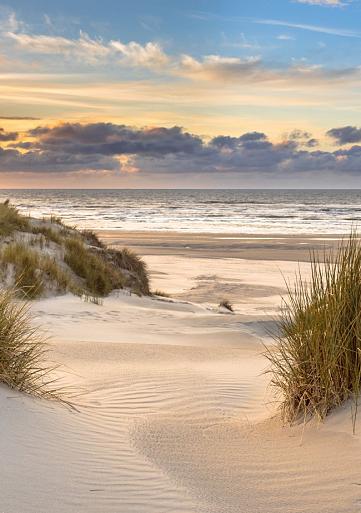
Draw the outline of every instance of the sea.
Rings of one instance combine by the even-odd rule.
[[[139,231],[165,231],[215,233],[272,235],[279,234],[345,234],[361,225],[361,190],[198,190],[157,190],[151,189],[83,190],[18,190],[0,189],[0,202],[9,199],[23,213],[41,218],[53,215],[59,216],[67,224],[83,229]]]

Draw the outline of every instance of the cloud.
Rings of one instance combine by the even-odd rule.
[[[19,134],[16,132],[7,132],[2,128],[0,128],[0,141],[2,142],[15,141],[18,137]]]
[[[264,62],[259,55],[249,55],[243,58],[226,55],[214,54],[197,57],[188,54],[174,55],[167,53],[158,41],[149,41],[143,44],[136,41],[125,42],[118,40],[107,40],[91,37],[81,30],[78,38],[68,38],[63,36],[31,33],[28,27],[20,23],[12,13],[6,20],[5,29],[0,30],[0,40],[4,49],[8,50],[10,55],[15,52],[10,59],[2,64],[7,68],[14,67],[16,52],[38,56],[36,66],[45,66],[48,72],[59,69],[59,65],[74,64],[77,72],[82,72],[88,66],[115,70],[119,67],[133,68],[169,78],[175,80],[180,77],[193,82],[208,82],[261,84],[273,82],[279,85],[296,86],[321,84],[331,86],[342,81],[355,82],[361,79],[361,68],[357,66],[346,68],[329,68],[313,63],[291,61],[289,65]],[[351,37],[361,37],[361,33],[311,25],[295,24],[280,20],[248,19],[255,23],[283,26]],[[227,44],[240,44],[250,52],[258,45],[248,43],[242,33],[240,42]],[[32,66],[35,64],[26,59],[16,66]],[[291,39],[290,35],[279,35],[278,39]],[[48,30],[52,29],[47,22]]]
[[[235,57],[225,57],[218,55],[208,55],[199,60],[189,55],[182,55],[178,70],[178,74],[192,78],[198,78],[211,80],[215,79],[225,81],[229,80],[244,79],[250,81],[254,81],[260,79],[265,80],[267,76],[271,78],[275,76],[273,71],[264,69],[261,63],[261,59],[257,56],[253,56],[243,59]]]
[[[0,116],[0,120],[39,120],[42,119],[37,117],[21,116]]]
[[[281,34],[277,36],[277,39],[283,41],[281,40],[285,41],[289,41],[294,40],[296,39],[294,37],[287,34]]]
[[[293,84],[299,85],[301,83],[305,84],[330,83],[348,80],[359,80],[361,75],[361,70],[359,67],[338,69],[328,69],[316,64],[309,64],[303,61],[299,62],[293,62],[291,66],[287,67],[270,67],[265,64],[259,56],[252,56],[243,59],[236,57],[226,57],[218,55],[212,55],[206,56],[200,59],[196,59],[189,55],[183,55],[177,68],[176,74],[195,80],[199,79],[203,80],[225,82],[246,82],[250,83],[273,82]]]
[[[136,42],[132,42],[125,44],[118,41],[110,41],[110,47],[116,50],[119,54],[123,63],[128,64],[131,66],[155,68],[164,66],[169,62],[169,58],[158,43],[149,42],[142,46],[142,45]]]
[[[203,147],[203,141],[197,136],[184,131],[179,127],[166,128],[159,127],[136,129],[123,125],[118,125],[110,123],[96,123],[84,125],[77,123],[66,123],[53,127],[38,127],[29,131],[28,136],[37,138],[32,147],[38,151],[54,151],[54,149],[66,152],[70,154],[120,155],[135,154],[149,156],[162,156],[170,153],[174,154],[185,153],[189,155],[196,153]]]
[[[67,173],[86,172],[101,176],[100,172],[119,173],[137,173],[141,175],[164,174],[217,174],[222,177],[226,172],[235,175],[251,174],[256,175],[271,175],[291,176],[296,173],[319,173],[327,172],[343,174],[361,174],[361,145],[355,145],[347,149],[339,148],[334,151],[323,151],[314,149],[318,142],[306,131],[294,130],[280,142],[272,142],[264,132],[248,131],[238,136],[220,135],[207,141],[179,127],[150,127],[136,128],[125,125],[109,123],[65,123],[55,126],[39,126],[28,131],[24,140],[13,143],[11,147],[0,148],[0,172]],[[10,140],[17,140],[17,134],[13,133]]]
[[[58,36],[38,35],[32,35],[23,33],[7,32],[7,37],[14,41],[19,48],[29,53],[36,53],[46,55],[63,55],[69,57],[74,57],[77,59],[84,59],[90,63],[94,63],[108,56],[111,51],[109,47],[103,44],[101,40],[96,40],[92,39],[85,33],[81,31],[79,39],[75,40]]]
[[[28,53],[47,55],[58,55],[84,62],[90,64],[105,63],[110,59],[116,60],[119,64],[135,67],[143,67],[147,68],[164,66],[169,59],[158,42],[149,42],[143,45],[133,41],[126,43],[115,40],[105,42],[100,38],[94,39],[84,32],[81,31],[78,39],[71,39],[59,36],[45,35],[37,35],[20,32],[14,32],[8,31],[5,35],[9,39],[20,49]]]
[[[279,26],[320,33],[338,36],[344,37],[355,38],[361,38],[361,32],[350,30],[345,29],[333,28],[322,26],[309,24],[295,23],[281,20],[267,19],[254,19],[254,23],[266,25]]]
[[[327,133],[327,135],[335,139],[338,144],[344,145],[350,143],[354,143],[361,142],[361,129],[354,126],[346,126],[330,129]]]
[[[338,0],[294,0],[298,3],[308,4],[313,5],[319,5],[324,6],[339,7],[343,6],[346,4]]]

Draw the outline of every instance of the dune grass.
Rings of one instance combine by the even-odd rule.
[[[39,274],[40,261],[38,252],[25,246],[25,244],[19,243],[12,243],[6,246],[5,246],[1,254],[1,260],[3,265],[12,265],[15,273],[14,282],[16,282],[18,294],[31,299],[38,297],[43,293],[43,284]]]
[[[66,253],[64,259],[65,263],[72,269],[75,274],[83,279],[86,291],[96,296],[105,296],[115,289],[124,287],[124,278],[120,270],[116,269],[110,262],[107,262],[101,253],[95,253],[88,249],[80,239],[76,238],[67,238],[65,242]]]
[[[24,302],[19,303],[14,300],[14,290],[0,290],[0,382],[5,384],[12,388],[32,395],[50,398],[58,398],[54,380],[50,376],[54,368],[44,363],[47,350],[46,342],[39,329],[32,326],[28,303]]]
[[[105,249],[105,245],[99,238],[95,232],[91,230],[82,230],[81,233],[82,237],[85,239],[86,243],[90,245],[98,248]]]
[[[224,308],[231,312],[235,312],[234,311],[233,307],[230,301],[226,299],[224,299],[220,301],[219,306],[220,308]]]
[[[137,282],[137,286],[133,286],[133,290],[141,294],[150,295],[150,289],[149,276],[147,266],[141,257],[140,257],[133,251],[127,248],[124,248],[120,250],[111,249],[113,250],[108,250],[112,257],[113,261],[116,265],[119,268],[127,270],[135,278]]]
[[[6,202],[0,204],[0,237],[8,236],[17,230],[21,231],[25,230],[28,226],[28,222],[27,218],[19,214],[17,209],[10,204],[9,201],[4,201]]]
[[[15,273],[14,282],[16,283],[17,295],[29,299],[34,299],[39,297],[43,294],[45,282],[49,285],[53,284],[57,290],[62,292],[75,289],[69,276],[64,270],[60,268],[55,259],[47,255],[40,254],[39,251],[30,248],[26,245],[19,242],[15,242],[5,246],[1,253],[1,262],[2,266],[12,265]]]
[[[294,287],[289,289],[289,299],[285,302],[279,323],[279,334],[275,336],[277,343],[277,349],[268,349],[266,355],[271,363],[272,383],[282,398],[281,408],[285,420],[292,422],[300,418],[307,419],[314,416],[322,420],[333,409],[349,399],[353,399],[357,413],[357,403],[360,393],[361,369],[361,245],[354,232],[336,251],[322,255],[312,254],[310,283],[306,283],[299,273]]]
[[[62,242],[62,236],[59,232],[55,230],[50,227],[44,226],[34,226],[32,227],[31,228],[31,232],[36,235],[40,234],[44,236],[45,239],[49,241],[49,240],[55,243],[60,245]]]
[[[172,297],[167,293],[159,289],[155,289],[152,293],[153,296],[156,296],[168,298]]]
[[[107,296],[112,290],[126,287],[137,295],[150,294],[148,274],[146,265],[135,253],[128,249],[118,250],[107,248],[92,230],[81,230],[65,225],[59,217],[53,216],[43,222],[23,216],[7,201],[0,205],[0,236],[1,240],[0,257],[0,277],[4,286],[16,285],[18,293],[29,299],[34,299],[52,291],[58,293],[70,291],[79,296],[86,295],[97,298]],[[23,232],[23,234],[13,232]]]

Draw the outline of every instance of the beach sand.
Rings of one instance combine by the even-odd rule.
[[[280,305],[280,295],[286,292],[284,279],[291,280],[299,265],[306,277],[309,270],[307,256],[309,248],[338,243],[326,238],[235,239],[220,235],[149,235],[109,233],[102,234],[108,243],[132,246],[149,264],[153,287],[172,294],[172,299],[141,298],[121,292],[114,294],[98,306],[70,296],[35,301],[32,307],[34,322],[41,324],[50,336],[51,360],[62,365],[56,372],[74,396],[75,409],[27,397],[4,387],[0,387],[1,429],[0,511],[7,513],[99,513],[355,513],[361,510],[361,426],[353,433],[349,406],[334,412],[323,425],[285,427],[274,416],[277,408],[268,385],[267,363],[262,354]],[[230,299],[236,312],[231,314],[217,308],[219,300]]]

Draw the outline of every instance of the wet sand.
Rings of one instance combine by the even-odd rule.
[[[195,256],[205,258],[237,258],[259,260],[304,261],[309,261],[311,251],[317,251],[321,252],[337,247],[345,236],[341,235],[329,235],[297,236],[280,234],[275,236],[265,235],[249,235],[245,234],[239,235],[232,233],[190,233],[166,232],[131,232],[115,231],[98,231],[99,236],[108,244],[124,246],[132,248],[142,255],[162,255]]]

